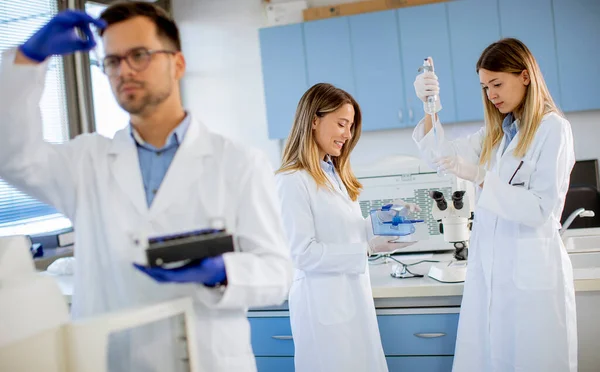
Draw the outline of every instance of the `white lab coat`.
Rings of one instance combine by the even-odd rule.
[[[72,308],[74,317],[85,317],[184,296],[192,296],[195,302],[197,339],[201,348],[196,352],[203,372],[257,371],[250,342],[250,329],[246,314],[246,308],[279,304],[285,300],[292,277],[292,267],[282,225],[272,170],[264,156],[210,132],[202,124],[193,120],[150,208],[146,204],[136,147],[127,128],[118,132],[113,140],[94,134],[82,135],[65,144],[53,145],[43,141],[41,119],[38,108],[45,81],[45,66],[15,66],[13,51],[3,53],[0,78],[0,177],[33,196],[54,206],[73,221],[76,235],[74,292]],[[210,217],[224,218],[227,229],[237,237],[236,252],[224,255],[228,284],[224,292],[195,284],[160,284],[131,266],[137,248],[132,237],[141,232],[158,235],[208,227]],[[176,341],[175,322],[164,322],[132,333],[117,336],[111,347],[111,370],[168,372],[181,370],[181,343]]]
[[[574,164],[574,150],[570,122],[554,113],[545,115],[526,155],[520,159],[512,155],[519,140],[520,132],[512,140],[503,154],[496,148],[486,175],[483,188],[478,190],[478,198],[474,212],[475,218],[470,245],[467,273],[461,309],[453,372],[505,372],[510,371],[531,372],[535,371],[572,372],[577,371],[577,347],[575,301],[572,267],[558,231],[571,171]],[[473,163],[478,163],[482,148],[485,128],[466,138],[445,143],[443,130],[440,125],[437,135],[444,144],[454,146],[458,154]],[[422,122],[415,129],[413,136],[425,158],[431,160],[435,146],[432,130],[425,137]],[[515,175],[512,184],[522,183],[522,187],[509,185],[509,181],[522,159],[524,164]],[[498,148],[504,149],[504,139]]]
[[[295,347],[295,372],[341,372],[350,371],[387,372],[387,367],[380,339],[369,276],[367,257],[366,223],[362,216],[358,202],[352,202],[344,188],[340,189],[334,179],[330,179],[336,189],[318,188],[313,178],[305,170],[276,175],[276,180],[281,201],[284,225],[290,243],[295,273],[289,296],[290,317]]]

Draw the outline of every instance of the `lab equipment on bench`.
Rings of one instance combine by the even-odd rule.
[[[410,235],[416,236],[417,228],[419,229],[419,236],[423,239],[423,233],[427,234],[424,220],[410,218],[410,212],[406,206],[397,204],[390,203],[385,205],[380,208],[371,210],[370,214],[372,227],[374,235],[393,236],[404,237]],[[413,240],[421,240],[415,238]]]
[[[227,232],[224,228],[211,228],[161,236],[149,237],[141,236],[135,239],[136,243],[143,249],[142,253],[135,262],[143,266],[169,268],[182,266],[194,261],[198,261],[208,257],[212,257],[221,255],[225,253],[234,251],[234,247],[233,236]]]
[[[189,371],[199,372],[199,366],[196,355],[198,346],[195,333],[193,303],[191,298],[182,298],[162,303],[158,303],[139,308],[129,309],[74,321],[70,321],[68,305],[55,279],[50,276],[36,273],[31,255],[29,251],[30,240],[24,236],[0,237],[0,371],[35,372],[39,371],[50,372],[76,371],[81,372],[108,372],[108,357],[109,337],[119,332],[133,329],[155,322],[177,317],[183,317],[182,335],[173,335],[183,341],[181,353],[186,355],[181,361]]]
[[[401,155],[392,155],[367,164],[354,166],[355,174],[364,187],[358,199],[362,213],[365,218],[371,215],[371,211],[379,209],[389,204],[394,204],[394,199],[402,199],[403,201],[417,204],[422,209],[411,214],[410,219],[423,222],[412,223],[415,233],[403,236],[394,234],[401,237],[397,241],[414,241],[415,243],[402,249],[402,253],[429,252],[436,252],[449,251],[454,249],[453,245],[444,240],[444,235],[440,232],[439,223],[434,217],[432,201],[430,195],[431,191],[440,191],[449,195],[453,192],[461,190],[466,191],[465,197],[469,200],[474,200],[474,187],[471,183],[458,179],[451,175],[440,177],[422,160],[414,157]],[[467,203],[464,208],[472,210],[472,206]]]
[[[455,283],[465,281],[468,252],[468,243],[472,226],[473,216],[470,206],[469,200],[465,195],[465,190],[457,190],[452,193],[450,202],[446,200],[443,192],[439,191],[431,191],[430,196],[432,200],[432,215],[439,224],[439,229],[445,241],[453,244],[455,249],[454,254],[455,261],[443,263],[435,264],[431,267],[428,276],[441,282]]]

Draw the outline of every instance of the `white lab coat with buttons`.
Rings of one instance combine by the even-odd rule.
[[[471,238],[467,273],[461,309],[453,372],[506,372],[510,371],[529,372],[537,371],[572,372],[577,371],[577,348],[575,298],[571,263],[558,231],[571,171],[575,160],[572,134],[569,122],[557,114],[551,113],[544,116],[533,141],[524,157],[518,158],[512,155],[521,135],[519,131],[502,154],[504,139],[493,153],[482,188],[478,190],[474,224]],[[445,141],[443,130],[439,125],[438,136],[445,146],[453,146],[457,154],[474,164],[479,162],[485,128],[468,137],[449,142]],[[431,162],[436,143],[432,131],[425,135],[422,121],[415,129],[413,136],[423,156]],[[522,167],[515,173],[522,160]],[[510,186],[509,181],[515,175]]]
[[[272,170],[264,156],[210,132],[202,124],[193,120],[150,208],[146,203],[136,148],[128,129],[120,130],[112,140],[95,134],[82,135],[65,144],[53,145],[43,141],[41,117],[38,107],[44,86],[46,66],[17,66],[13,64],[14,51],[3,53],[0,77],[0,177],[33,196],[54,206],[73,221],[76,235],[74,290],[72,312],[77,319],[190,295],[194,300],[199,348],[196,352],[202,372],[257,371],[250,342],[250,329],[246,314],[246,308],[280,304],[285,300],[292,277],[292,267],[282,225]],[[162,235],[208,227],[211,217],[222,218],[228,230],[237,237],[236,252],[224,255],[228,283],[224,291],[193,284],[160,284],[131,266],[137,249],[131,237],[143,231],[151,235]],[[117,335],[109,347],[111,370],[164,372],[186,370],[175,322],[162,322],[133,332]]]
[[[289,303],[292,331],[295,347],[295,372],[342,372],[349,371],[387,372],[387,367],[381,343],[374,306],[367,262],[367,227],[358,203],[350,199],[345,188],[340,188],[335,180],[327,175],[334,189],[319,187],[306,170],[277,174],[276,179],[281,200],[284,226],[290,243],[295,273],[289,296]]]

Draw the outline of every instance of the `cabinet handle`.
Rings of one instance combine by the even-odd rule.
[[[403,122],[403,114],[402,110],[399,110],[398,117],[399,117],[399,121],[402,122]]]
[[[278,340],[293,340],[293,336],[283,335],[275,335],[271,338]]]
[[[415,333],[414,336],[421,338],[437,338],[446,336],[446,333],[445,333],[439,332],[441,333]]]
[[[409,108],[409,118],[410,122],[412,122],[414,118],[413,112],[412,108]]]

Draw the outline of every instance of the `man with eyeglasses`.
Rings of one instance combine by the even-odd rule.
[[[97,20],[77,10],[59,13],[20,47],[6,52],[1,57],[0,78],[0,176],[23,191],[54,206],[74,222],[76,237],[75,286],[72,311],[75,317],[85,317],[189,295],[195,303],[197,337],[200,345],[197,355],[202,372],[256,371],[251,344],[246,308],[280,304],[285,299],[291,280],[291,263],[281,223],[272,170],[262,154],[210,132],[183,109],[179,86],[186,66],[176,25],[161,8],[142,2],[126,2],[108,7]],[[58,145],[43,142],[42,120],[38,106],[43,91],[47,57],[91,50],[95,45],[91,24],[100,30],[106,54],[101,63],[118,103],[130,114],[130,125],[110,139],[94,134],[82,135],[67,143]],[[204,228],[215,218],[222,220],[236,239],[236,251],[178,269],[133,267],[132,262],[137,249],[134,237],[140,230],[152,235],[165,235]],[[186,367],[177,357],[178,344],[174,340],[174,324],[160,323],[116,337],[109,347],[110,371],[179,371]]]

